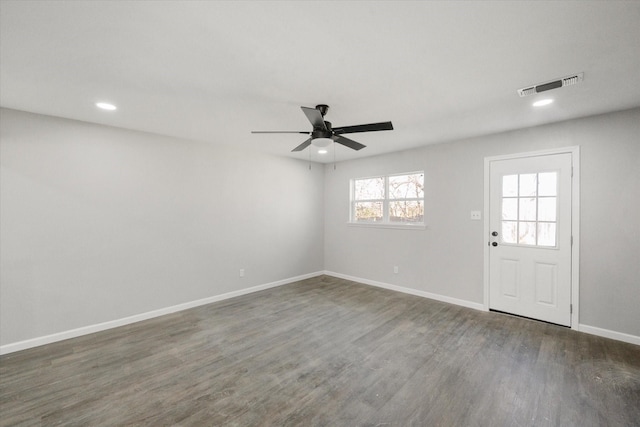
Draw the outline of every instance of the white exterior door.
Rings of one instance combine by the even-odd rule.
[[[572,153],[560,153],[489,161],[489,308],[571,327],[571,273],[572,237],[571,233]]]

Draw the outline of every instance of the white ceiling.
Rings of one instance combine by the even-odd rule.
[[[335,153],[337,161],[640,106],[640,1],[627,2],[504,2],[379,2],[161,1],[0,1],[0,104],[4,107],[215,143],[223,143],[303,159],[333,162],[333,154],[322,156],[311,150],[291,154],[290,150],[306,139],[305,135],[252,135],[250,130],[312,130],[300,107],[326,103],[331,107],[326,119],[339,126],[392,120],[396,130],[349,135],[368,147],[358,152],[337,145]],[[522,99],[516,89],[584,71],[585,82]],[[110,101],[119,107],[114,113],[95,109],[96,101]],[[556,100],[549,107],[534,109],[530,103],[544,96]]]

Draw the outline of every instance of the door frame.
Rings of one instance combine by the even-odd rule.
[[[490,253],[489,249],[490,239],[489,213],[490,199],[490,166],[493,161],[517,159],[522,158],[567,153],[572,154],[572,169],[571,192],[572,196],[571,205],[571,234],[572,238],[571,253],[571,302],[572,306],[571,317],[571,329],[579,330],[579,282],[580,214],[580,146],[574,146],[568,147],[530,152],[509,154],[505,155],[485,157],[484,161],[484,239],[487,243],[483,244],[484,248],[484,300],[483,307],[485,311],[489,311],[489,271]]]

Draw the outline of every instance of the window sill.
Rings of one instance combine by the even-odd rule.
[[[353,227],[374,228],[396,229],[413,230],[426,230],[427,228],[425,224],[403,224],[381,223],[366,223],[348,222],[347,226]]]

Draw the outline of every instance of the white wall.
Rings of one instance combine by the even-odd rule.
[[[403,152],[340,163],[335,171],[332,166],[325,168],[325,269],[341,274],[479,304],[483,304],[483,251],[486,240],[483,235],[483,221],[470,221],[470,210],[483,210],[483,162],[485,157],[577,145],[581,147],[580,324],[640,337],[640,108],[626,111],[431,146]],[[425,170],[425,202],[426,230],[375,229],[349,226],[349,179],[358,177],[418,170]],[[393,265],[399,266],[399,274],[393,274]]]
[[[223,146],[189,141],[16,111],[2,108],[0,143],[0,346],[41,337],[323,270],[323,168],[308,169],[308,163],[233,149]],[[246,268],[246,277],[239,279],[239,268]]]

